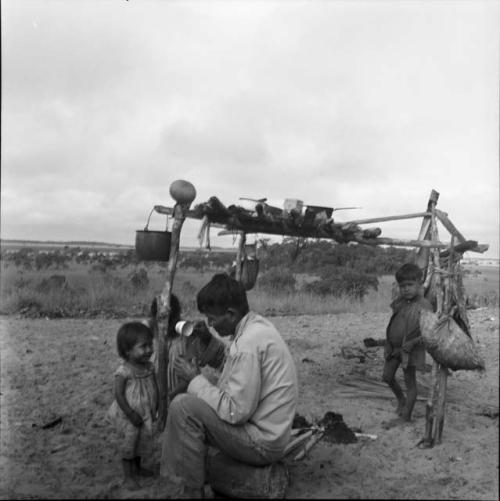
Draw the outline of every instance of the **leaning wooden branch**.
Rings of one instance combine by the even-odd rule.
[[[383,217],[364,219],[350,221],[350,223],[357,224],[362,224],[391,221],[409,219],[414,218],[425,217],[429,217],[431,214],[428,212],[420,212],[416,213],[401,215]]]
[[[450,245],[436,240],[407,240],[403,239],[383,238],[376,238],[370,239],[355,237],[353,241],[363,244],[375,246],[376,245],[386,245],[411,247],[424,248],[446,248]]]
[[[472,241],[467,241],[463,235],[459,231],[451,221],[446,213],[437,209],[435,211],[436,216],[443,225],[450,233],[454,237],[458,239],[459,245],[466,244]],[[482,253],[489,249],[489,245],[485,244],[478,244],[477,241],[475,246],[467,248],[468,251]]]

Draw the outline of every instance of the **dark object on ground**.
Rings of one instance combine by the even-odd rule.
[[[58,424],[62,422],[62,417],[59,417],[41,426],[42,429],[49,429],[54,427]]]
[[[496,407],[487,405],[483,407],[477,412],[475,414],[484,416],[489,417],[493,419],[499,417],[499,411],[498,407]]]
[[[307,421],[304,417],[297,413],[296,412],[292,425],[292,429],[301,428],[308,428],[312,426],[312,424]]]
[[[289,483],[288,469],[284,463],[278,462],[265,466],[254,466],[239,462],[226,455],[217,449],[210,447],[207,459],[207,479],[214,493],[232,498],[255,499],[283,499]]]
[[[369,337],[363,339],[363,344],[364,342],[365,347],[375,347],[384,346],[385,342],[385,339],[376,339]]]
[[[359,363],[364,363],[366,359],[366,351],[356,347],[344,346],[345,347],[341,347],[341,354],[343,358],[348,359],[357,359]]]
[[[354,443],[358,441],[354,433],[345,423],[341,414],[329,411],[324,416],[317,424],[325,428],[325,432],[323,438],[326,442],[335,443]]]

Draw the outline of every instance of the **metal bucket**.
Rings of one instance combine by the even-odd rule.
[[[170,256],[171,236],[171,232],[167,231],[152,231],[145,229],[145,230],[136,230],[135,248],[138,259],[146,261],[168,261]]]

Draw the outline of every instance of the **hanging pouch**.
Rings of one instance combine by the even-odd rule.
[[[438,363],[452,370],[484,370],[485,367],[484,362],[478,351],[477,347],[473,341],[459,326],[452,317],[448,316],[438,318],[436,314],[422,309],[420,319],[420,327],[422,336],[426,350],[434,359]]]

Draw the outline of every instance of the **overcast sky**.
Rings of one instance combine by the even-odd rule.
[[[238,203],[238,197],[266,198],[280,207],[285,198],[296,198],[310,204],[336,207],[359,206],[363,209],[334,212],[337,221],[424,211],[432,188],[440,193],[438,205],[467,238],[491,245],[486,257],[499,257],[499,2],[478,0],[416,1],[282,1],[2,0],[2,51],[1,236],[8,239],[87,240],[134,244],[135,230],[143,228],[153,204],[173,205],[168,186],[178,178],[190,180],[197,189],[196,205],[214,195],[227,205]],[[420,228],[419,219],[379,224],[384,237],[415,238]],[[186,220],[180,244],[196,246],[199,220]],[[233,246],[232,237],[218,237],[215,228],[211,233],[212,245]],[[165,217],[155,214],[150,229],[164,229]],[[449,233],[440,227],[440,238],[449,242]]]

